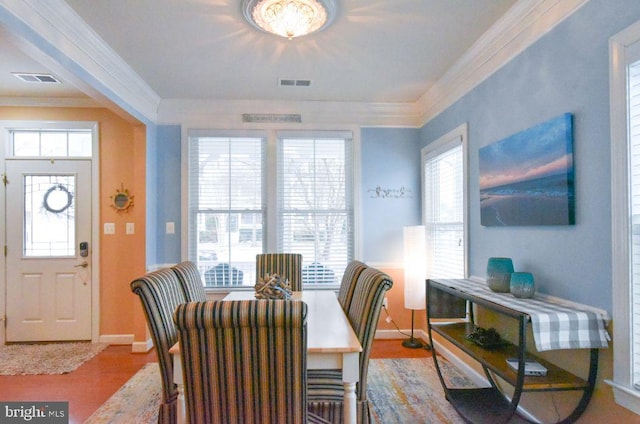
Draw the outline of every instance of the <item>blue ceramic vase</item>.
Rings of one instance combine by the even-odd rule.
[[[535,292],[534,279],[532,274],[528,272],[515,272],[511,274],[510,285],[510,291],[513,296],[520,298],[532,298]]]
[[[514,271],[512,260],[510,258],[492,257],[488,259],[487,270],[487,277],[486,279],[488,287],[495,292],[501,292],[508,293],[510,290],[510,283],[511,275]]]

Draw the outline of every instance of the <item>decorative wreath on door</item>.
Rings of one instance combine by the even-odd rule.
[[[63,184],[55,184],[46,191],[43,200],[43,207],[49,212],[57,214],[61,213],[68,209],[72,204],[73,196]]]

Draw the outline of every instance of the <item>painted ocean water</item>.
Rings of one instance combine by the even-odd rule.
[[[481,217],[482,226],[516,226],[539,225],[564,225],[573,224],[575,203],[574,199],[573,180],[565,174],[561,174],[494,187],[480,191]]]

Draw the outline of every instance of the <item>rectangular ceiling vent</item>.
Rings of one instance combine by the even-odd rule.
[[[54,76],[47,74],[26,73],[22,73],[14,72],[12,74],[21,80],[25,82],[34,83],[61,83]]]
[[[301,79],[279,79],[279,86],[284,87],[310,87],[311,85],[311,80]]]
[[[301,123],[301,114],[243,114],[242,117],[244,123]]]

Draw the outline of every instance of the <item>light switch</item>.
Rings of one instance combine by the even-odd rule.
[[[175,232],[175,226],[174,222],[167,222],[166,225],[166,234],[174,234]]]
[[[115,223],[104,223],[104,234],[112,235],[115,234]]]
[[[127,222],[126,225],[126,234],[129,235],[134,234],[135,232],[135,224],[131,222]]]

